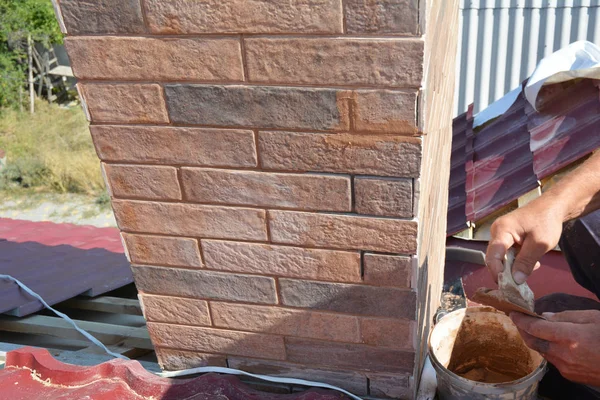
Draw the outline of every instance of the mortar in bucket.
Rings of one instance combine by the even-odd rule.
[[[429,340],[430,357],[437,374],[438,386],[438,395],[441,400],[485,399],[510,400],[536,400],[538,385],[546,370],[546,362],[540,354],[528,348],[520,336],[516,327],[507,315],[489,307],[473,307],[455,311],[442,318],[432,330]]]

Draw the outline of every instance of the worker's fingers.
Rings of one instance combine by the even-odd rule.
[[[512,268],[514,281],[518,284],[521,284],[525,282],[536,266],[543,255],[546,254],[550,247],[544,242],[540,240],[537,240],[531,235],[526,236],[516,257]]]
[[[570,339],[572,332],[570,332],[570,323],[553,322],[533,317],[517,312],[513,312],[509,315],[511,319],[519,329],[524,331],[536,338],[546,340],[552,342],[564,342]]]
[[[507,250],[512,247],[514,243],[514,239],[512,235],[506,231],[501,231],[495,228],[492,232],[492,237],[487,248],[486,255],[486,264],[494,280],[497,281],[499,275],[504,269],[503,263]]]
[[[531,335],[524,330],[518,329],[519,332],[525,343],[529,348],[534,350],[544,356],[548,354],[550,351],[551,346],[551,342],[543,339],[537,338]]]
[[[600,310],[576,310],[571,311],[566,311],[558,313],[543,313],[543,315],[548,321],[557,322],[567,322],[579,324],[591,324],[600,323]]]

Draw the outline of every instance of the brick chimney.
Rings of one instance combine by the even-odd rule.
[[[457,0],[122,0],[58,0],[56,7],[83,103],[91,123],[91,132],[111,194],[113,208],[127,249],[150,332],[162,368],[169,370],[206,365],[227,365],[247,371],[323,381],[375,398],[413,398],[433,313],[438,308],[443,273],[458,7]]]

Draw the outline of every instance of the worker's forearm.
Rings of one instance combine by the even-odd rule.
[[[540,198],[535,201],[536,206],[546,207],[554,212],[559,212],[564,221],[567,221],[579,217],[594,211],[600,208],[600,152],[596,152],[588,160],[575,170],[566,176]]]

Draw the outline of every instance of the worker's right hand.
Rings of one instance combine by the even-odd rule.
[[[513,276],[516,283],[520,284],[524,283],[536,266],[543,255],[557,246],[561,236],[564,213],[560,209],[560,205],[547,205],[542,196],[529,204],[497,219],[491,227],[491,237],[486,254],[486,264],[495,281],[503,270],[503,261],[507,250],[514,246],[519,249],[513,266]]]

